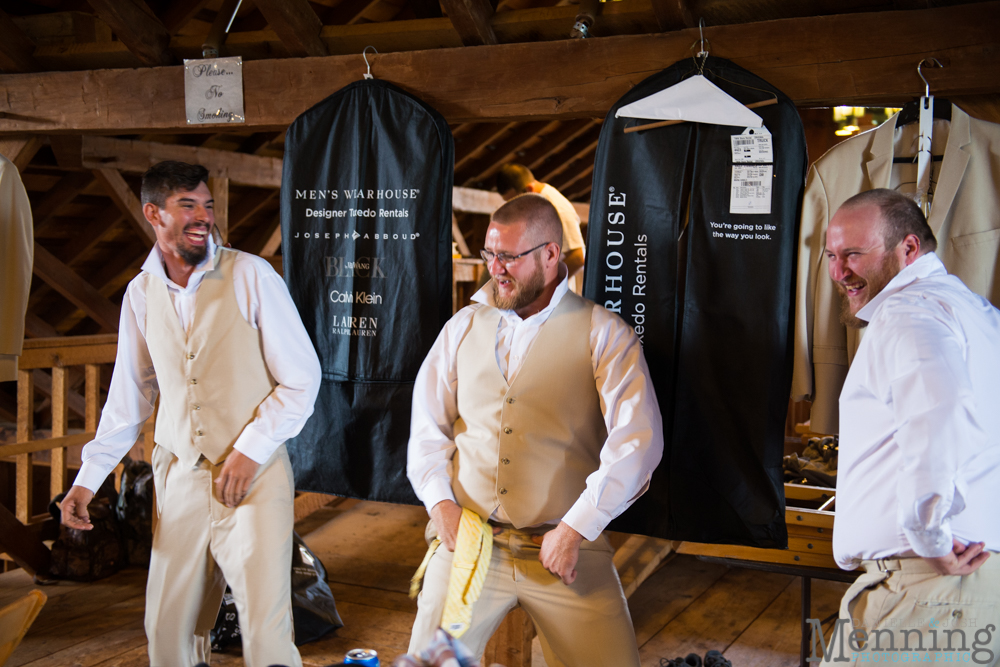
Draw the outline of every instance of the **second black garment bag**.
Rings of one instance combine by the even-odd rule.
[[[319,356],[323,375],[315,411],[300,434],[287,444],[298,489],[387,502],[419,503],[404,473],[413,384],[420,365],[451,312],[451,202],[454,161],[452,134],[443,117],[419,99],[386,82],[365,79],[345,87],[299,116],[287,130],[281,194],[282,250],[286,283]]]
[[[627,134],[623,130],[647,121],[615,117],[618,109],[698,74],[702,62],[682,61],[640,83],[613,106],[602,127],[595,165],[588,236],[585,296],[621,315],[641,337],[663,417],[665,452],[647,493],[612,525],[611,529],[687,541],[773,547],[786,547],[782,459],[791,374],[791,342],[797,231],[807,160],[802,122],[792,101],[765,81],[727,60],[705,56],[702,74],[743,105],[777,99],[776,103],[752,109],[763,119],[763,129],[689,122]]]

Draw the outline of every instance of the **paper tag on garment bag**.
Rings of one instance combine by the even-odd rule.
[[[732,170],[730,214],[770,214],[773,185],[773,165],[738,165],[734,164]]]
[[[732,160],[734,164],[741,163],[769,163],[773,162],[772,134],[763,126],[759,128],[747,127],[742,134],[731,136],[732,148]]]

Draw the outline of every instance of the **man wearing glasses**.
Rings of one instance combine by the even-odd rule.
[[[471,623],[460,639],[478,656],[510,609],[520,604],[535,621],[548,665],[639,665],[633,627],[603,528],[644,493],[663,450],[661,418],[638,337],[620,317],[567,290],[567,268],[560,260],[561,223],[555,208],[542,196],[527,193],[511,200],[493,214],[482,254],[492,278],[444,328],[424,362],[415,383],[407,475],[429,512],[442,545],[428,561],[409,652],[423,649],[441,624],[462,508],[472,510],[493,525],[493,551],[482,592],[472,609]]]

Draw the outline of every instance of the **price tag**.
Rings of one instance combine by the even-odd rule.
[[[732,172],[730,214],[771,214],[772,185],[773,165],[733,165]]]
[[[185,105],[188,125],[205,124],[228,124],[245,122],[241,56],[210,59],[184,60],[185,92]]]
[[[772,136],[765,126],[758,128],[746,128],[741,135],[731,135],[732,149],[732,160],[734,164],[743,163],[769,163],[773,162]]]

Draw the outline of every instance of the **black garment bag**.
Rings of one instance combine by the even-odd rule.
[[[797,229],[807,163],[803,128],[794,103],[764,80],[724,59],[706,57],[704,76],[744,105],[776,98],[778,103],[753,109],[763,120],[772,148],[769,160],[759,155],[746,162],[742,146],[765,140],[766,134],[753,129],[691,122],[626,134],[624,128],[650,122],[615,116],[617,109],[680,82],[699,70],[691,60],[682,61],[638,84],[613,106],[603,124],[596,157],[589,224],[585,295],[621,315],[641,337],[664,421],[665,452],[647,493],[611,525],[612,529],[688,541],[786,547],[782,462],[785,418],[790,390],[792,327]],[[733,214],[731,205],[754,212]]]
[[[442,116],[420,100],[387,82],[366,79],[345,87],[302,114],[289,127],[286,138],[281,197],[282,248],[285,280],[320,359],[324,378],[314,412],[301,434],[287,443],[298,489],[388,502],[418,503],[404,472],[413,382],[421,363],[451,312],[451,206],[454,154],[451,131]]]

